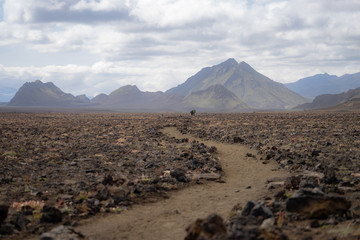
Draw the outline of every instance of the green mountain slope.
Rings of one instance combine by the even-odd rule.
[[[195,92],[192,92],[185,97],[185,101],[194,106],[200,108],[216,110],[222,111],[223,110],[239,110],[248,109],[249,107],[243,102],[233,93],[221,85],[220,84],[216,84],[204,90],[200,90]]]
[[[8,105],[11,106],[69,106],[81,104],[85,104],[89,103],[89,99],[84,95],[78,96],[76,97],[71,94],[65,93],[51,82],[43,83],[39,80],[38,81],[25,83],[17,92],[11,100]]]
[[[250,107],[262,109],[279,109],[290,108],[308,101],[305,98],[293,92],[280,83],[274,81],[254,70],[251,66],[244,62],[238,63],[233,59],[228,59],[227,61],[215,66],[204,68],[193,76],[188,79],[182,84],[167,91],[169,93],[174,93],[179,95],[186,96],[192,92],[206,89],[211,86],[218,84],[223,86],[235,94],[238,98],[244,102]]]

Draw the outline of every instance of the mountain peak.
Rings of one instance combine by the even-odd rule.
[[[266,109],[273,108],[271,109],[279,108],[277,109],[287,108],[306,102],[306,99],[292,92],[280,83],[277,83],[253,69],[250,65],[245,62],[237,63],[232,57],[221,64],[205,68],[200,71],[180,85],[167,91],[182,96],[189,96],[193,92],[207,89],[208,91],[220,91],[219,87],[208,88],[214,85],[219,84],[234,93],[241,101],[245,102],[248,106],[256,108]],[[195,94],[191,95],[194,99]]]
[[[238,65],[238,63],[234,58],[230,58],[224,62],[218,65],[223,66],[234,66]]]
[[[242,69],[250,71],[249,70],[255,71],[249,64],[244,61],[243,61],[239,63],[239,67]]]
[[[28,82],[23,85],[17,92],[8,105],[13,106],[69,106],[73,104],[79,104],[88,103],[89,100],[83,97],[76,98],[71,94],[65,93],[59,88],[51,82],[44,83],[39,80],[34,81],[36,82]]]

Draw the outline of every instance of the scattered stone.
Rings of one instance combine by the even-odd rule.
[[[244,208],[243,209],[241,213],[242,216],[249,216],[253,208],[255,207],[256,203],[252,201],[248,201]]]
[[[273,213],[271,211],[268,207],[263,205],[264,204],[256,204],[252,209],[249,216],[260,217],[263,219],[271,218],[273,217]]]
[[[319,228],[321,226],[318,220],[314,219],[316,220],[311,221],[310,223],[310,227],[313,228]]]
[[[271,217],[272,218],[268,218],[263,221],[260,227],[260,229],[264,229],[271,228],[274,226],[275,222],[275,218]]]
[[[186,172],[185,170],[180,168],[176,168],[176,169],[170,172],[171,177],[172,177],[179,181],[180,182],[188,182],[188,180],[186,176]]]
[[[54,223],[58,223],[62,221],[62,212],[58,209],[56,207],[48,206],[44,206],[42,210],[42,216],[40,220],[41,222]]]
[[[7,205],[0,205],[0,226],[2,222],[4,222],[8,215],[9,206]]]
[[[54,228],[50,231],[42,234],[41,233],[40,240],[78,240],[83,239],[86,237],[84,235],[80,233],[75,231],[72,227],[68,226],[61,225],[59,226]]]
[[[25,217],[24,216],[22,212],[18,212],[20,213],[17,213],[15,221],[15,227],[18,231],[22,231],[27,229],[27,226],[30,222],[30,220]]]
[[[346,213],[351,206],[351,202],[347,201],[345,197],[327,195],[317,188],[313,189],[302,189],[293,194],[286,202],[286,210],[290,212],[295,212],[300,214],[306,218],[313,218],[322,219],[326,218],[331,215],[342,215]]]
[[[238,136],[236,136],[233,138],[233,142],[236,143],[243,143],[245,140],[242,138]]]
[[[13,234],[14,230],[12,226],[9,224],[3,224],[1,225],[0,226],[0,236],[3,235],[9,235]]]
[[[186,229],[187,233],[185,240],[197,240],[218,239],[226,239],[227,233],[227,231],[222,218],[215,214],[211,214],[213,215],[209,215],[206,219],[198,219],[193,223]]]

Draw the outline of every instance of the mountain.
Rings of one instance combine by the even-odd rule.
[[[8,105],[11,106],[52,106],[56,107],[75,106],[82,105],[90,103],[89,99],[85,95],[77,96],[76,97],[71,94],[65,93],[51,82],[44,83],[39,80],[33,82],[27,82],[17,91],[15,95],[11,100]]]
[[[243,102],[233,93],[220,84],[215,85],[211,86],[204,90],[200,90],[195,92],[192,92],[185,97],[185,102],[190,104],[199,108],[216,110],[220,111],[225,110],[238,110],[249,109],[249,107]]]
[[[119,88],[108,95],[104,94],[100,94],[93,98],[90,102],[96,105],[96,107],[101,107],[113,109],[130,110],[153,111],[179,111],[188,110],[191,106],[183,102],[183,97],[174,94],[161,92],[162,91],[154,92],[143,92],[139,90],[136,86],[127,85]]]
[[[17,90],[15,88],[5,87],[1,87],[0,90],[0,102],[9,102],[11,99],[15,94]]]
[[[336,94],[348,91],[348,90],[353,89],[360,87],[360,72],[353,74],[346,74],[340,77],[334,75],[330,75],[326,73],[324,74],[319,74],[309,77],[301,79],[293,83],[287,83],[284,85],[291,90],[307,98],[312,99],[319,95],[326,94]]]
[[[360,111],[360,97],[355,97],[345,102],[338,105],[332,107],[327,110],[344,111]]]
[[[316,97],[311,103],[307,103],[296,106],[294,109],[303,109],[307,110],[316,109],[320,109],[332,107],[351,100],[360,97],[360,87],[358,88],[349,90],[349,91],[343,93],[337,94],[324,94]]]
[[[228,60],[218,65],[204,68],[181,84],[167,91],[167,93],[174,93],[185,97],[193,92],[206,89],[214,85],[218,84],[223,86],[235,94],[240,100],[244,102],[250,107],[264,109],[278,109],[289,108],[307,102],[307,100],[301,96],[293,92],[280,83],[278,83],[261,74],[254,70],[251,66],[244,62],[238,63],[233,59],[228,59]]]

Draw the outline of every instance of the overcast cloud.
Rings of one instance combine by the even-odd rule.
[[[245,61],[258,71],[274,80],[282,83],[295,81],[301,78],[324,72],[337,75],[360,72],[360,0],[294,0],[290,1],[272,0],[256,0],[252,1],[230,0],[219,1],[215,0],[31,0],[0,0],[0,89],[5,87],[18,88],[24,83],[39,79],[44,82],[51,81],[66,92],[94,96],[100,92],[108,93],[127,84],[134,84],[144,91],[164,91],[183,82],[202,68],[220,63],[229,58],[234,58],[238,61]]]

